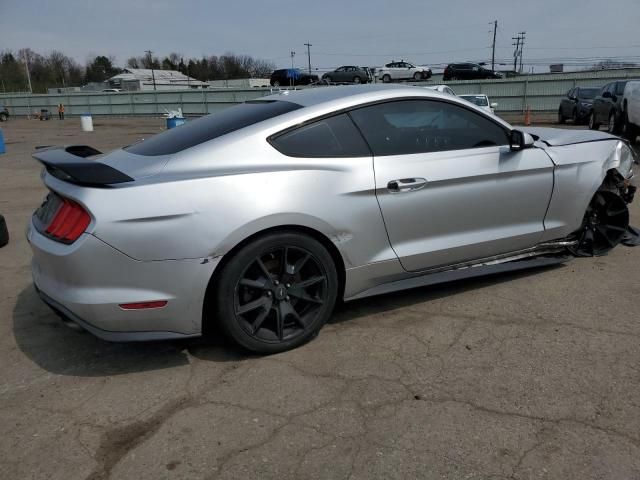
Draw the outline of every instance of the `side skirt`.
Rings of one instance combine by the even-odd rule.
[[[422,275],[394,281],[378,285],[345,299],[347,301],[414,288],[489,275],[526,269],[544,267],[564,263],[574,257],[565,255],[514,259],[509,261],[483,263]]]

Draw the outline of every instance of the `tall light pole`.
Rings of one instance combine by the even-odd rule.
[[[492,48],[492,71],[495,71],[495,48],[496,40],[497,24],[497,20],[495,20],[494,23],[493,37]]]
[[[156,89],[156,85],[154,72],[153,65],[152,53],[154,53],[150,50],[146,50],[145,53],[147,53],[148,57],[149,65],[151,69],[153,86],[154,92]]]
[[[309,43],[306,43],[303,45],[307,46],[308,60],[308,73],[311,74],[311,70],[310,53],[310,47],[313,45]]]
[[[25,66],[29,89],[30,93],[33,93],[32,89],[31,78],[30,80],[29,64],[28,53],[25,49],[24,54]]]
[[[291,67],[293,70],[294,66],[294,57],[296,53],[295,51],[291,51],[290,53],[291,59]]]

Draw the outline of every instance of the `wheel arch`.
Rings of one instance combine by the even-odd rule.
[[[215,324],[215,319],[208,318],[208,314],[217,282],[226,264],[237,252],[247,245],[259,238],[268,234],[282,232],[280,233],[290,232],[303,234],[315,239],[325,247],[332,258],[336,267],[338,279],[338,291],[337,298],[342,299],[344,295],[346,279],[346,268],[344,259],[340,251],[333,241],[324,233],[312,227],[296,224],[283,224],[264,228],[247,236],[233,245],[222,257],[215,269],[207,285],[203,304],[202,319],[202,331],[205,335]]]

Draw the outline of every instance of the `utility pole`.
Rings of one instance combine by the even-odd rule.
[[[303,45],[307,46],[308,60],[308,73],[311,74],[311,70],[310,53],[310,47],[313,45],[309,43],[306,43]]]
[[[32,88],[29,69],[29,63],[28,54],[26,50],[24,53],[25,66],[29,89],[30,93],[33,93]]]
[[[153,65],[152,53],[154,53],[150,50],[146,50],[145,53],[147,53],[148,57],[149,65],[151,69],[153,86],[154,92],[156,89],[156,85],[154,72]]]
[[[495,20],[494,23],[493,37],[492,48],[492,71],[495,71],[495,50],[496,40],[497,24],[497,20]]]
[[[514,59],[514,64],[513,69],[514,75],[517,71],[518,65],[518,57],[520,54],[520,47],[521,35],[519,34],[518,33],[517,37],[512,37],[512,40],[516,40],[516,43],[512,43],[513,46],[515,46],[514,55],[513,53]]]
[[[520,65],[519,72],[522,73],[523,67],[523,47],[525,42],[525,38],[526,32],[523,31],[518,34],[521,36],[520,49],[520,55],[519,53],[520,59]]]

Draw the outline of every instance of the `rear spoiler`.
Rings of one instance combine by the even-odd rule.
[[[89,146],[83,145],[75,145],[66,147],[37,147],[33,157],[44,165],[49,173],[59,179],[72,183],[89,186],[103,186],[134,181],[134,179],[122,172],[106,164],[89,158],[101,154],[101,152]]]

